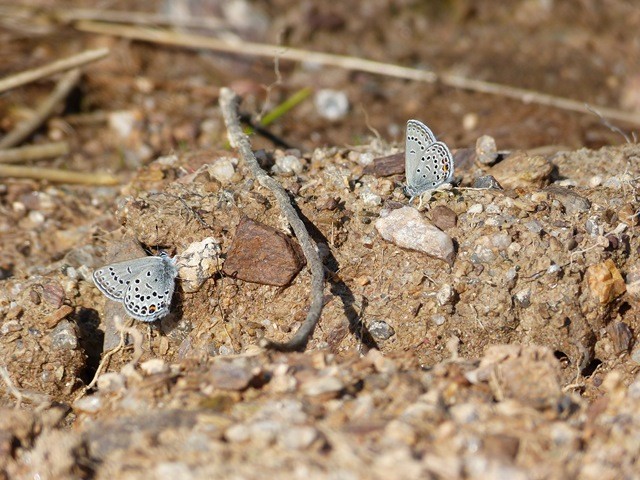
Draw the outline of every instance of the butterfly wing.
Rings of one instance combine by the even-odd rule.
[[[417,171],[421,164],[421,160],[428,146],[436,142],[436,138],[428,127],[421,122],[414,120],[409,120],[406,127],[405,156],[405,174],[408,188],[410,189],[415,186],[418,181],[420,176]]]
[[[413,197],[421,194],[430,189],[436,188],[440,185],[449,181],[453,178],[454,170],[453,158],[446,144],[437,141],[430,129],[420,122],[415,120],[408,120],[407,127],[405,162],[405,170],[407,182],[406,193]]]
[[[130,283],[148,263],[148,257],[142,257],[142,258],[120,262],[105,266],[94,271],[93,275],[94,283],[103,294],[108,298],[115,301],[122,300]]]
[[[152,322],[167,315],[170,309],[171,301],[174,292],[177,270],[173,260],[167,256],[147,257],[148,260],[153,259],[153,263],[148,264],[132,279],[127,288],[122,301],[127,314],[137,320],[145,322]]]

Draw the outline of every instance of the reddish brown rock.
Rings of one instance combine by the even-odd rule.
[[[404,156],[404,151],[391,155],[374,159],[372,163],[368,165],[364,168],[364,173],[373,175],[377,177],[381,177],[404,173],[404,165],[405,161]]]
[[[284,286],[289,284],[305,264],[303,253],[297,243],[276,229],[245,217],[240,222],[237,228],[235,237],[222,270],[226,275],[249,282],[269,285]]]
[[[455,212],[451,209],[443,205],[438,205],[431,210],[431,220],[439,229],[443,230],[447,230],[456,226],[457,222],[457,216]]]

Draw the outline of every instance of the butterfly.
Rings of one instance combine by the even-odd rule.
[[[421,122],[414,119],[407,121],[405,147],[405,170],[406,180],[405,193],[412,198],[420,195],[426,191],[433,189],[452,180],[454,173],[454,164],[452,155],[446,144],[437,140],[429,128]]]

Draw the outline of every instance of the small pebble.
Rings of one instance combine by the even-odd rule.
[[[535,220],[530,220],[532,221],[529,221],[524,224],[525,228],[531,232],[536,234],[540,234],[543,230],[543,226],[542,225],[539,221]]]
[[[273,170],[277,173],[293,174],[297,174],[302,173],[303,167],[302,163],[299,158],[293,155],[285,155],[276,158],[275,163]]]
[[[67,320],[62,320],[57,325],[53,331],[48,335],[51,339],[51,346],[53,350],[75,350],[78,346],[78,339],[74,324],[73,324]]]
[[[442,315],[433,315],[431,318],[431,319],[436,326],[440,326],[444,324],[446,320],[444,316]]]
[[[208,166],[208,171],[211,176],[215,179],[224,184],[230,182],[233,177],[235,173],[234,159],[224,157],[218,159]]]
[[[313,378],[304,383],[301,389],[303,394],[311,397],[336,398],[344,388],[344,384],[339,378],[332,376],[322,376],[324,377]]]
[[[514,295],[514,300],[519,306],[523,308],[527,308],[530,306],[531,290],[530,288],[526,288],[521,290]]]
[[[218,361],[213,364],[209,370],[209,379],[212,385],[217,389],[230,390],[243,390],[247,388],[254,377],[251,367],[242,359],[235,361]]]
[[[454,246],[451,237],[426,221],[414,207],[403,207],[392,211],[382,211],[387,214],[378,219],[375,223],[376,228],[383,238],[401,247],[419,251],[436,258],[443,260],[451,265],[455,256]]]
[[[123,391],[126,385],[126,381],[125,376],[120,373],[112,372],[107,372],[99,376],[97,383],[98,390],[101,392],[107,392],[112,393],[116,392]]]
[[[293,450],[304,450],[310,447],[320,436],[318,430],[311,426],[292,426],[283,430],[278,436],[278,443],[288,451]]]
[[[482,213],[484,210],[483,204],[478,203],[471,206],[467,209],[467,213],[473,215]]]
[[[336,121],[345,117],[349,110],[349,101],[346,92],[329,89],[323,89],[316,92],[314,99],[316,109],[321,117],[331,121]]]
[[[503,187],[508,189],[525,188],[541,188],[549,184],[550,180],[550,176],[553,170],[553,165],[543,157],[538,155],[530,155],[524,152],[516,152],[491,168],[489,172]]]
[[[88,395],[90,396],[85,396],[79,399],[73,403],[73,407],[74,411],[78,412],[82,412],[92,414],[99,412],[102,408],[103,404],[103,398],[99,395]]]
[[[152,358],[140,364],[140,369],[147,375],[152,375],[169,372],[170,369],[168,364],[164,360],[156,358]]]
[[[436,299],[441,307],[449,304],[453,304],[456,294],[454,289],[451,285],[447,284],[443,284],[436,294]]]
[[[457,223],[457,215],[453,210],[446,206],[442,205],[439,205],[430,210],[431,215],[431,219],[435,226],[442,230],[447,230],[455,227]]]
[[[362,200],[365,205],[372,206],[380,206],[382,203],[382,198],[378,195],[366,189],[362,191],[359,195],[360,199]]]
[[[496,143],[494,138],[488,135],[483,135],[477,139],[475,149],[478,162],[483,165],[490,165],[494,163],[498,156]]]
[[[475,179],[472,187],[479,189],[490,189],[505,190],[496,179],[491,175],[485,175]]]
[[[634,338],[634,336],[629,326],[624,322],[614,322],[607,327],[607,331],[611,338],[616,355],[628,352]]]
[[[371,322],[368,328],[370,333],[374,338],[382,340],[386,340],[395,334],[395,330],[389,325],[385,321],[379,320]]]
[[[604,225],[602,220],[597,216],[590,216],[585,223],[585,229],[590,235],[595,236],[601,236],[604,231]]]
[[[198,291],[205,281],[217,272],[219,263],[221,262],[219,257],[221,253],[219,243],[212,237],[207,237],[201,241],[191,243],[176,259],[176,264],[178,268],[181,282],[182,290],[187,293],[192,293]]]
[[[571,189],[562,187],[555,185],[551,185],[544,190],[549,193],[550,193],[552,197],[560,202],[564,208],[565,212],[569,215],[575,215],[589,211],[591,207],[591,203],[587,198],[583,197]]]
[[[600,304],[608,304],[621,295],[626,291],[626,285],[616,265],[611,259],[607,259],[606,261],[589,267],[586,273],[586,278],[587,284],[592,295],[598,300]]]

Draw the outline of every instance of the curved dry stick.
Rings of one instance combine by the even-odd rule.
[[[264,339],[261,345],[266,348],[282,351],[292,351],[301,350],[305,348],[313,332],[322,312],[323,304],[324,278],[324,269],[315,245],[304,224],[291,204],[288,196],[283,187],[260,167],[251,148],[250,140],[242,130],[239,121],[238,107],[240,99],[233,91],[223,87],[220,91],[219,101],[227,129],[230,142],[233,147],[237,148],[242,158],[260,184],[271,191],[276,198],[278,204],[292,228],[301,246],[311,271],[311,303],[305,321],[290,340],[284,343],[275,342]]]

